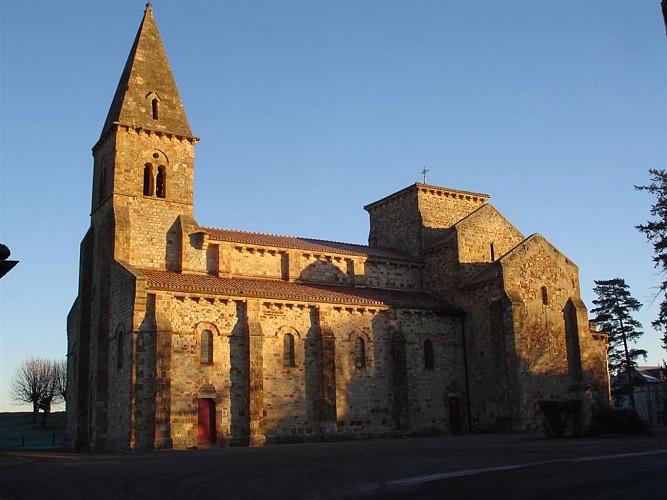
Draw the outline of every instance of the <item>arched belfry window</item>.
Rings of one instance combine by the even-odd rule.
[[[152,196],[154,191],[153,172],[153,167],[151,163],[146,163],[144,169],[144,173],[143,192],[144,196]]]
[[[160,198],[166,198],[166,168],[163,166],[159,166],[158,171],[156,178],[156,196]]]
[[[355,366],[358,368],[364,368],[366,365],[366,352],[365,341],[362,337],[357,337],[355,343]]]
[[[145,96],[146,101],[150,101],[150,111],[152,115],[152,120],[158,120],[159,116],[160,108],[159,110],[161,100],[158,94],[152,91]]]
[[[284,366],[295,366],[295,357],[294,336],[289,333],[285,333],[283,340],[283,362]]]
[[[424,341],[423,351],[424,353],[424,369],[430,371],[434,370],[434,358],[433,345],[431,340],[428,339]]]
[[[159,101],[157,98],[153,98],[151,102],[152,108],[152,117],[155,121],[159,119]]]
[[[201,363],[205,364],[209,364],[213,363],[213,335],[211,330],[203,330],[201,333],[200,358]]]

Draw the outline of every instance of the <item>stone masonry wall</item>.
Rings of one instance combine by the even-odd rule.
[[[181,230],[192,233],[190,237],[184,234],[173,239],[182,238],[186,240],[184,253],[190,271],[230,277],[234,276],[293,280],[341,285],[359,285],[372,287],[416,290],[422,288],[422,267],[413,263],[409,263],[374,260],[358,256],[353,257],[330,253],[311,253],[292,250],[277,250],[273,248],[258,246],[244,246],[226,242],[221,244],[213,243],[196,227],[183,224]]]
[[[428,430],[448,431],[448,417],[443,398],[450,393],[463,394],[464,390],[460,352],[460,331],[456,320],[430,313],[388,313],[375,309],[338,307],[326,304],[301,304],[262,302],[257,317],[264,336],[262,344],[262,386],[263,426],[268,442],[283,442],[321,439],[325,430],[322,410],[318,336],[322,330],[317,309],[326,309],[326,325],[335,335],[337,435],[349,437],[392,434],[395,430],[391,412],[392,405],[390,328],[401,329],[407,340],[408,369],[414,376],[409,385],[410,428]],[[161,292],[156,295],[156,317],[162,315],[172,330],[169,381],[169,431],[172,447],[179,448],[197,446],[197,403],[200,398],[214,399],[217,444],[248,444],[248,425],[247,344],[242,341],[247,334],[244,303],[232,300],[187,294]],[[203,363],[201,359],[201,336],[204,329],[213,332],[213,363]],[[423,343],[427,338],[433,342],[435,362],[434,370],[424,369]],[[287,333],[293,336],[295,351],[294,367],[285,363],[284,338]],[[356,337],[364,338],[366,356],[363,366],[357,366]]]
[[[249,248],[234,246],[231,251],[225,258],[229,259],[229,263],[224,263],[230,270],[232,275],[250,277],[264,277],[278,279],[283,278],[283,253],[272,250]]]
[[[459,191],[420,184],[416,184],[365,207],[370,216],[369,246],[397,248],[416,256],[423,250],[435,243],[444,236],[445,230],[483,205],[488,199],[487,195]]]
[[[416,290],[422,289],[422,273],[423,269],[414,265],[410,265],[393,262],[375,261],[367,261],[365,267],[365,284],[370,287]]]
[[[264,303],[261,308],[260,319],[265,337],[263,345],[264,371],[264,402],[266,435],[269,442],[279,442],[311,439],[320,434],[319,396],[320,388],[318,373],[318,338],[319,330],[311,307],[303,305],[272,303]],[[286,364],[284,354],[284,339],[287,334],[292,336],[294,343],[294,365]]]
[[[118,209],[125,207],[128,212],[125,225],[116,228],[116,238],[125,243],[117,246],[117,252],[128,252],[118,257],[139,268],[166,269],[169,252],[178,252],[179,242],[168,236],[179,215],[192,216],[194,145],[192,141],[155,133],[139,132],[121,127],[116,134],[116,157],[115,176],[113,180],[114,204]],[[144,169],[145,163],[152,163],[156,168],[163,165],[166,169],[166,197],[161,199],[156,196],[143,196]]]
[[[442,238],[444,229],[448,228],[480,207],[487,201],[488,196],[474,193],[468,193],[422,185],[418,185],[418,204],[423,224],[423,249],[427,248]]]
[[[519,416],[524,427],[535,427],[537,416],[535,402],[541,399],[556,399],[583,398],[584,394],[573,392],[569,388],[581,387],[581,381],[573,377],[573,373],[582,372],[583,377],[593,382],[596,377],[590,373],[592,366],[581,366],[581,359],[600,359],[605,351],[603,343],[593,341],[587,324],[578,324],[576,332],[567,331],[565,311],[569,300],[580,300],[577,267],[537,234],[525,244],[513,251],[509,258],[503,260],[503,274],[508,294],[517,296],[524,305],[520,308],[514,307],[514,347],[517,358],[517,372],[522,395]],[[578,335],[581,354],[578,360],[568,356],[568,336]],[[603,385],[596,388],[596,392],[604,394],[607,388]],[[575,369],[567,363],[579,364]]]
[[[108,410],[108,426],[107,449],[118,450],[125,450],[129,449],[132,408],[132,384],[133,374],[134,326],[132,320],[134,309],[135,287],[135,279],[124,267],[117,263],[111,269],[111,309],[113,313],[108,341],[109,345]]]
[[[518,430],[518,418],[514,413],[515,406],[519,403],[515,394],[516,383],[512,377],[514,362],[513,318],[510,304],[502,288],[501,282],[497,280],[479,286],[466,288],[461,291],[461,303],[468,313],[465,320],[465,336],[472,429],[478,431],[498,430],[507,431]]]
[[[404,190],[392,196],[366,207],[370,217],[369,245],[375,247],[384,247],[400,249],[412,255],[416,255],[422,250],[421,233],[422,220],[418,208],[416,192],[412,190]]]
[[[524,236],[490,205],[487,204],[456,225],[456,229],[458,245],[458,257],[461,264],[476,263],[487,263],[498,259],[525,239]],[[464,273],[463,280],[475,274],[466,271],[467,266],[463,266]]]
[[[164,294],[164,313],[172,326],[172,359],[170,377],[170,392],[171,408],[170,422],[173,447],[182,448],[197,446],[197,402],[200,397],[215,399],[216,432],[221,441],[242,444],[247,437],[247,385],[246,364],[248,359],[244,339],[246,332],[241,304],[231,300],[222,300],[192,296]],[[212,331],[213,340],[213,363],[201,362],[202,334],[204,330]],[[240,437],[239,442],[232,439],[235,435]]]

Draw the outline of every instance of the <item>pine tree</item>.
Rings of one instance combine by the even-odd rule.
[[[649,169],[651,184],[643,186],[635,186],[636,190],[647,191],[656,196],[656,202],[651,206],[650,214],[655,218],[635,227],[644,234],[653,244],[654,254],[653,259],[655,267],[660,269],[663,275],[667,275],[667,170]],[[658,295],[663,293],[663,299],[660,305],[658,316],[652,323],[653,327],[663,332],[662,342],[663,348],[667,349],[667,296],[665,292],[667,288],[667,278],[660,283]]]
[[[632,410],[636,410],[634,395],[634,380],[633,373],[637,358],[641,356],[646,358],[646,350],[629,347],[629,343],[635,343],[643,333],[641,324],[632,317],[632,313],[641,308],[641,303],[631,296],[628,284],[622,279],[617,278],[609,280],[595,280],[595,285],[594,291],[599,297],[591,302],[596,306],[590,312],[596,315],[593,321],[597,324],[598,328],[609,335],[609,348],[608,355],[610,372],[614,376],[625,374],[626,382],[623,387],[627,392]]]

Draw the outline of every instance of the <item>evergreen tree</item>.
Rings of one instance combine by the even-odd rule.
[[[653,327],[663,332],[662,342],[663,348],[667,349],[667,296],[665,292],[667,288],[667,171],[653,169],[649,170],[651,183],[644,186],[635,186],[636,190],[647,191],[657,197],[649,212],[653,218],[645,224],[636,226],[639,231],[645,234],[648,240],[653,243],[654,254],[653,259],[655,267],[660,269],[662,274],[666,276],[660,285],[658,295],[663,293],[663,299],[660,305],[658,316],[652,323]]]
[[[632,313],[641,308],[641,303],[631,296],[629,287],[623,279],[617,278],[609,280],[595,280],[595,285],[594,291],[599,297],[591,302],[596,306],[590,312],[596,315],[593,321],[597,324],[598,328],[609,335],[609,348],[608,355],[610,372],[614,376],[625,374],[626,382],[623,387],[627,392],[632,410],[636,410],[634,395],[634,380],[633,373],[637,358],[641,356],[646,358],[646,350],[629,347],[629,343],[635,343],[643,333],[641,324],[632,317]]]

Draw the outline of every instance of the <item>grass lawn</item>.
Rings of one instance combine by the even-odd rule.
[[[42,413],[38,415],[37,422],[33,422],[32,412],[7,412],[5,413],[0,413],[0,449],[9,447],[13,448],[20,447],[40,447],[47,446],[61,446],[65,432],[65,412],[54,412],[49,415],[46,428],[40,428]]]

